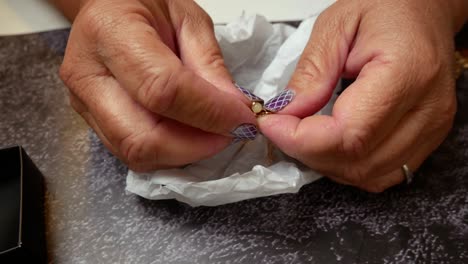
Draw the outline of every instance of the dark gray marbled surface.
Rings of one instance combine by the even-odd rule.
[[[68,31],[55,31],[47,33],[0,38],[0,146],[19,144],[23,146],[45,176],[47,185],[46,210],[48,249],[51,263],[452,263],[468,263],[468,72],[459,84],[458,97],[460,104],[455,126],[446,142],[428,159],[411,186],[399,186],[378,195],[365,193],[349,187],[341,186],[324,179],[304,187],[298,194],[289,194],[251,200],[213,208],[202,207],[193,208],[175,201],[149,201],[124,193],[127,168],[107,151],[94,134],[69,106],[66,90],[56,74],[62,58]]]

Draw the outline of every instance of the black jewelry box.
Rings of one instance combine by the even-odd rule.
[[[0,173],[0,263],[4,264],[15,263],[47,263],[47,256],[45,238],[44,209],[44,185],[43,176],[28,156],[22,147],[17,146],[0,150],[0,167],[2,170]]]

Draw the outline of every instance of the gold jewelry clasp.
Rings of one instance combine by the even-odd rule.
[[[267,115],[273,113],[269,111],[264,108],[263,101],[252,101],[251,108],[252,111],[256,116],[257,117],[265,115]]]

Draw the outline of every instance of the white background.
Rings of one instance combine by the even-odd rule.
[[[215,23],[227,23],[240,15],[244,12],[249,13],[257,13],[266,16],[269,21],[289,21],[300,20],[317,13],[324,8],[334,2],[334,0],[196,0],[210,15],[213,19]],[[26,33],[56,29],[69,27],[70,26],[66,19],[44,0],[0,0],[0,35],[22,34]]]

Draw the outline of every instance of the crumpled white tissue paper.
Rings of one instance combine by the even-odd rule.
[[[260,135],[255,140],[247,143],[237,143],[230,146],[222,152],[212,158],[198,162],[182,168],[155,171],[151,173],[141,174],[129,170],[126,190],[148,199],[175,199],[193,206],[214,206],[252,198],[284,193],[295,193],[304,185],[319,179],[320,175],[293,159],[288,157],[276,149],[272,150],[266,138]],[[295,68],[299,58],[308,41],[316,17],[312,17],[302,22],[298,28],[283,24],[271,24],[264,17],[257,15],[243,16],[226,26],[216,26],[215,31],[223,53],[226,65],[239,85],[252,91],[266,101],[282,91],[286,86]],[[321,114],[327,114],[331,112],[332,99],[328,105],[321,110]]]

